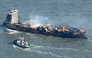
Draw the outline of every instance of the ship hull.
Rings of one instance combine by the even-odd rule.
[[[79,34],[75,34],[72,32],[66,32],[68,31],[64,32],[59,32],[56,30],[52,32],[40,31],[39,30],[28,27],[26,27],[14,24],[10,24],[9,22],[4,22],[3,25],[7,27],[5,28],[8,28],[14,30],[25,32],[31,33],[44,34],[42,35],[52,36],[66,38],[78,38],[87,39],[86,35],[84,34],[86,33],[82,33],[80,32]]]

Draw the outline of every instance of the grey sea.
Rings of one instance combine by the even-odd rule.
[[[92,0],[0,0],[0,58],[92,58]],[[68,38],[64,38],[58,37],[48,36],[37,34],[21,32],[7,29],[5,29],[2,25],[5,19],[6,19],[7,13],[10,7],[12,7],[18,10],[19,12],[18,17],[19,15],[19,20],[22,22],[28,20],[28,21],[32,20],[36,22],[36,23],[43,24],[52,24],[57,26],[64,25],[69,25],[71,27],[80,28],[80,27],[86,30],[86,35],[88,38],[88,39]],[[17,39],[22,36],[20,35],[23,34],[22,37],[23,37],[34,47],[30,48],[24,49],[16,46],[12,44],[13,40]]]

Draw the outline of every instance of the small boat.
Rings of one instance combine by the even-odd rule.
[[[28,42],[23,39],[25,38],[20,38],[22,39],[17,39],[13,41],[13,44],[22,48],[30,48],[34,46],[31,46]]]

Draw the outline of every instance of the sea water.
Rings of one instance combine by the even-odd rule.
[[[0,0],[0,47],[0,58],[92,58],[92,23],[92,0]],[[5,29],[2,25],[5,19],[6,19],[7,13],[10,7],[12,7],[18,10],[19,12],[18,17],[19,15],[19,20],[22,22],[28,20],[28,21],[32,20],[36,22],[36,23],[43,24],[50,24],[58,26],[63,25],[69,25],[71,27],[80,28],[80,27],[84,29],[87,33],[86,34],[89,39],[78,39],[72,38],[74,39],[69,38],[65,38],[49,36],[41,35],[39,34],[27,33],[16,31],[13,30],[13,31]],[[13,42],[13,40],[17,39],[21,36],[25,38],[28,42],[34,46],[34,47],[28,49],[24,49],[19,47],[14,46],[12,42]],[[22,34],[24,35],[21,35]]]

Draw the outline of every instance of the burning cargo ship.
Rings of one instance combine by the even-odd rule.
[[[82,38],[87,39],[86,36],[86,31],[81,28],[80,29],[72,27],[70,27],[67,25],[63,25],[56,27],[54,25],[46,24],[40,25],[42,24],[36,24],[32,21],[30,22],[26,21],[24,22],[20,22],[18,19],[18,10],[11,8],[10,8],[8,12],[7,17],[3,24],[5,26],[10,29],[20,31],[31,33],[35,33],[39,34],[48,35],[59,37],[66,38]]]

